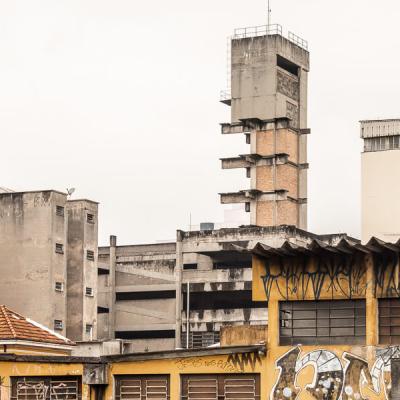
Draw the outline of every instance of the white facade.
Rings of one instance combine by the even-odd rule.
[[[400,120],[381,120],[379,121],[361,121],[361,136],[364,140],[364,151],[361,158],[362,188],[362,241],[366,242],[373,236],[389,242],[395,242],[400,239],[400,145]]]

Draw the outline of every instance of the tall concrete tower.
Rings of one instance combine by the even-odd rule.
[[[231,123],[222,123],[222,134],[244,134],[250,149],[249,153],[230,158],[221,159],[223,169],[245,168],[247,176],[250,180],[249,188],[237,192],[220,194],[222,204],[244,203],[246,212],[250,212],[250,223],[261,226],[294,225],[302,229],[307,229],[307,135],[310,131],[307,127],[307,79],[309,68],[309,54],[306,41],[289,32],[287,39],[282,34],[282,29],[279,24],[259,27],[236,29],[231,40],[231,65],[230,72],[231,88],[220,100],[231,107]]]

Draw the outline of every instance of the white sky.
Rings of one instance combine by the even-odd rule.
[[[266,0],[169,0],[138,1],[131,0],[0,0],[0,129],[2,141],[0,163],[1,176],[0,185],[19,190],[77,188],[74,198],[86,197],[100,202],[100,244],[107,244],[109,234],[117,234],[119,245],[174,238],[176,228],[188,229],[190,212],[193,223],[222,220],[223,207],[219,203],[218,192],[233,191],[249,187],[243,171],[221,171],[219,158],[246,152],[243,136],[221,136],[219,122],[229,122],[229,107],[218,102],[220,89],[224,89],[226,78],[226,38],[234,28],[266,24]],[[272,21],[308,40],[311,53],[311,66],[309,90],[309,127],[313,130],[309,140],[309,230],[317,233],[344,232],[360,236],[360,142],[358,119],[400,117],[399,99],[400,43],[399,27],[400,4],[398,0],[371,1],[367,0],[272,0]]]

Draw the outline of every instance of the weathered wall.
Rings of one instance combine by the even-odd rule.
[[[56,216],[56,206],[66,207],[66,195],[55,191],[40,191],[36,192],[12,193],[0,193],[0,266],[2,273],[2,278],[0,282],[0,303],[5,304],[13,310],[33,319],[53,330],[55,319],[63,320],[64,328],[60,333],[65,334],[66,298],[66,292],[55,292],[55,281],[66,283],[66,232],[67,228],[66,211],[64,216]],[[55,253],[56,242],[64,246],[63,253]],[[36,301],[39,294],[41,301]]]
[[[68,211],[68,255],[67,260],[68,264],[67,268],[68,272],[67,290],[68,294],[67,325],[67,336],[71,339],[77,341],[95,339],[97,336],[97,269],[98,235],[98,204],[87,200],[74,200],[67,203]],[[88,250],[94,252],[94,260],[89,260],[87,254]],[[93,296],[86,296],[86,287],[93,289]],[[86,332],[86,324],[92,325],[93,329],[92,334]],[[93,220],[88,221],[88,214],[93,215]]]

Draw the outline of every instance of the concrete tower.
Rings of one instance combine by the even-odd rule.
[[[246,212],[250,212],[250,223],[261,226],[294,225],[302,229],[307,229],[307,135],[310,131],[307,127],[307,79],[309,68],[309,55],[306,42],[290,32],[287,38],[283,37],[281,25],[271,25],[267,27],[260,27],[236,29],[231,41],[231,92],[220,100],[231,107],[231,122],[222,124],[222,134],[245,134],[246,141],[250,146],[250,153],[222,160],[222,169],[245,168],[247,176],[250,180],[250,188],[237,192],[221,194],[221,204],[244,203]]]

